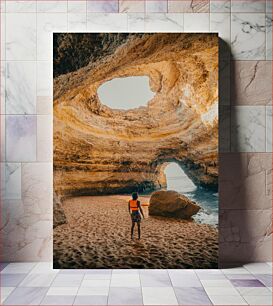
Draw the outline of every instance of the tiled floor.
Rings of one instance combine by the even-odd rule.
[[[272,263],[255,263],[236,268],[217,270],[88,270],[53,270],[50,263],[1,263],[1,304],[6,305],[135,305],[266,305],[272,305]]]

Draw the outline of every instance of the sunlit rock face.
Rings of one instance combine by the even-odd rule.
[[[57,194],[72,195],[89,195],[123,193],[134,191],[153,190],[166,187],[165,167],[168,162],[176,161],[197,186],[217,189],[218,173],[218,39],[216,34],[148,34],[128,35],[119,40],[115,34],[107,34],[107,39],[96,40],[102,51],[104,42],[107,49],[111,40],[115,47],[90,59],[89,65],[69,73],[60,75],[54,79],[54,187]],[[102,84],[115,78],[131,76],[147,76],[150,80],[150,88],[155,94],[146,106],[128,110],[111,109],[100,102],[97,91]],[[65,52],[65,47],[61,45],[58,52]]]

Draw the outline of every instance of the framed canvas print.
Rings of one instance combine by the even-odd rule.
[[[108,268],[131,269],[149,269],[217,268],[218,264],[218,35],[208,33],[53,33],[54,61],[53,65],[54,79],[54,224],[54,268],[101,269]]]

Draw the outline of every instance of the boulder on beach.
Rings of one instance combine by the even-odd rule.
[[[54,228],[60,225],[68,223],[67,222],[67,221],[64,211],[62,207],[61,201],[61,197],[56,195],[55,191],[54,193],[53,198],[53,228]]]
[[[152,194],[150,199],[149,214],[150,215],[158,216],[171,217],[185,219],[189,219],[199,211],[200,207],[196,203],[185,196],[175,191],[157,191]]]

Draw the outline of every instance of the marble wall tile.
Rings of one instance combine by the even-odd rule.
[[[266,12],[272,13],[272,0],[266,0]]]
[[[7,199],[21,199],[21,163],[5,163],[4,171],[5,183],[4,187],[5,189],[4,194],[4,198]]]
[[[8,0],[6,4],[6,12],[9,13],[14,13],[18,12],[23,13],[31,13],[36,12],[37,2],[38,1],[12,1]]]
[[[271,237],[272,230],[271,226],[272,220],[272,209],[266,210],[249,210],[245,211],[231,210],[223,210],[220,215],[220,223],[219,234],[220,238],[219,249],[219,259],[221,263],[229,262],[243,263],[250,262],[265,261],[269,258],[272,258],[272,242]]]
[[[261,13],[265,12],[266,4],[266,0],[231,0],[231,12],[238,12],[257,13]]]
[[[30,214],[41,216],[39,220],[51,220],[52,215],[53,183],[53,176],[52,163],[35,163],[22,163],[22,196],[24,204],[24,210]]]
[[[75,13],[71,14],[68,14],[68,31],[71,32],[78,32],[82,31],[85,32],[87,28],[87,18],[86,13]]]
[[[63,13],[39,13],[37,21],[37,60],[46,60],[51,61],[52,57],[53,43],[52,32],[67,32],[67,14]]]
[[[86,12],[87,8],[87,1],[85,0],[79,0],[71,1],[69,0],[68,3],[68,13],[82,13]]]
[[[5,12],[6,8],[6,0],[2,0],[1,2],[0,0],[0,10],[1,12]]]
[[[166,0],[150,0],[145,2],[146,6],[146,12],[149,13],[167,13],[168,9],[168,1]]]
[[[272,152],[272,106],[266,106],[266,152]]]
[[[214,12],[229,13],[231,10],[231,4],[230,0],[210,0],[210,12]]]
[[[268,60],[272,60],[272,14],[268,13],[266,15],[266,59]]]
[[[203,13],[190,13],[184,15],[184,31],[187,32],[209,32],[210,25],[209,20],[209,14]]]
[[[2,162],[6,160],[6,153],[5,134],[5,115],[0,115],[0,129],[1,127],[0,134],[1,139],[0,154],[0,161]]]
[[[17,162],[32,161],[36,161],[36,116],[7,115],[6,118],[6,160],[9,162]]]
[[[265,152],[265,106],[238,106],[232,108],[231,117],[231,148],[232,152]]]
[[[2,13],[0,15],[1,21],[0,19],[1,27],[1,41],[0,52],[1,52],[0,56],[0,60],[5,60],[6,56],[6,37],[6,17],[5,13],[0,12]]]
[[[174,12],[179,13],[177,12],[184,13],[208,13],[209,11],[209,4],[210,6],[209,0],[185,0],[181,1],[173,0],[169,0],[168,3],[168,12]]]
[[[7,13],[6,16],[6,60],[36,60],[36,13],[21,14],[23,13]]]
[[[0,112],[1,114],[5,114],[5,91],[6,83],[5,85],[6,76],[5,72],[6,72],[5,62],[3,61],[1,61],[0,64],[1,64],[0,69],[0,78],[1,84],[0,88],[1,92],[0,97]]]
[[[145,31],[145,27],[144,14],[142,13],[128,13],[128,31],[131,32],[143,32]]]
[[[224,209],[225,210],[259,210],[270,209],[272,206],[272,194],[269,189],[267,174],[272,171],[272,157],[270,153],[224,153],[220,155],[219,196],[220,198],[220,210]]]
[[[265,14],[256,14],[238,13],[231,15],[231,43],[232,51],[233,55],[236,60],[265,60]]]
[[[230,105],[230,89],[231,69],[230,60],[228,59],[221,59],[221,54],[220,52],[219,71],[219,104],[220,106],[225,105]]]
[[[6,62],[6,89],[5,93],[6,99],[6,114],[36,114],[36,66],[35,62],[30,61],[24,62],[15,61],[13,62]]]
[[[52,114],[53,112],[53,100],[52,95],[50,96],[37,96],[37,114],[40,115]]]
[[[94,0],[91,0],[87,1],[87,10],[88,12],[99,13],[118,13],[119,7],[119,5],[118,0],[97,0],[99,1]]]
[[[119,0],[119,12],[122,13],[143,13],[145,10],[145,1],[133,0]]]
[[[221,106],[220,104],[219,109],[219,152],[230,152],[230,119],[231,121],[230,107],[228,106]]]
[[[93,32],[116,32],[114,31],[121,32],[126,32],[127,30],[127,14],[103,13],[88,13],[87,16],[87,30]]]
[[[67,12],[67,0],[49,1],[40,1],[38,0],[37,3],[37,12],[40,13],[58,13]]]
[[[38,115],[37,118],[37,161],[40,162],[52,162],[53,158],[53,120],[52,116],[48,115]]]
[[[218,33],[219,37],[223,40],[229,45],[230,45],[230,14],[228,13],[211,13],[210,16],[210,32],[213,32]]]
[[[52,63],[48,61],[37,61],[37,67],[36,65],[37,73],[37,96],[51,96],[53,92],[53,72]]]
[[[264,105],[271,104],[272,98],[272,61],[232,61],[232,74],[233,78],[232,83],[232,104],[237,105]]]
[[[145,17],[145,31],[158,32],[179,32],[183,31],[183,14],[175,13],[162,14],[160,13],[154,14],[150,13],[152,14],[146,14]]]

